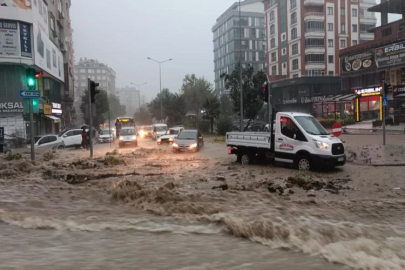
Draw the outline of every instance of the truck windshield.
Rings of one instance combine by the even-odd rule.
[[[308,134],[315,135],[329,135],[329,134],[324,128],[314,117],[310,116],[296,116],[295,118],[297,121],[301,126]]]

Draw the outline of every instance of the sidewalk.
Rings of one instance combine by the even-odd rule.
[[[353,124],[354,125],[344,126],[344,128],[347,133],[356,133],[373,132],[377,132],[379,133],[383,131],[383,127],[372,127],[372,120],[368,120],[370,121],[364,121]],[[405,132],[405,123],[400,123],[400,124],[396,126],[388,125],[385,127],[386,131],[390,133],[391,134],[404,134]]]

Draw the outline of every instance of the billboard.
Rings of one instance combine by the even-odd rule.
[[[34,24],[33,26],[34,44],[35,65],[36,65],[45,71],[61,81],[64,82],[63,60],[63,56],[60,51],[49,38],[38,26]]]
[[[347,72],[363,70],[368,69],[372,67],[374,67],[374,55],[373,51],[367,51],[365,52],[346,56],[342,58],[342,72]]]
[[[375,52],[376,63],[378,68],[387,67],[388,67],[405,63],[405,41],[400,42],[392,44],[387,46],[381,47],[376,49]]]

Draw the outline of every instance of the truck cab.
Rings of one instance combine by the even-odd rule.
[[[339,138],[329,134],[317,120],[312,116],[308,114],[288,112],[280,112],[275,115],[275,120],[273,126],[273,130],[269,132],[228,132],[226,138],[227,144],[230,148],[229,153],[238,155],[238,160],[245,164],[250,163],[254,158],[261,157],[270,157],[273,161],[295,165],[301,170],[307,171],[321,166],[331,167],[342,166],[346,163],[346,158],[343,143]]]

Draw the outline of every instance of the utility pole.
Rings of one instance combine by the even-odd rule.
[[[89,77],[88,80],[88,92],[89,110],[89,129],[90,147],[90,155],[91,159],[93,157],[93,153],[92,132],[93,131],[92,126],[92,116],[93,118],[92,112],[92,108],[91,91],[91,81]]]
[[[35,161],[35,154],[34,143],[35,145],[34,138],[34,127],[33,110],[33,98],[29,99],[29,107],[30,125],[30,137],[31,155],[31,160],[34,161]]]
[[[239,60],[240,68],[239,72],[240,80],[239,84],[240,86],[240,131],[243,132],[244,132],[243,118],[244,117],[243,110],[243,91],[242,68],[242,33],[241,14],[241,0],[239,0],[239,20],[240,38],[240,62]]]
[[[385,117],[386,107],[384,103],[385,101],[386,90],[385,80],[383,80],[383,92],[382,96],[383,96],[382,100],[383,104],[383,113],[382,117],[383,125],[383,144],[385,147],[386,143],[386,128]]]

